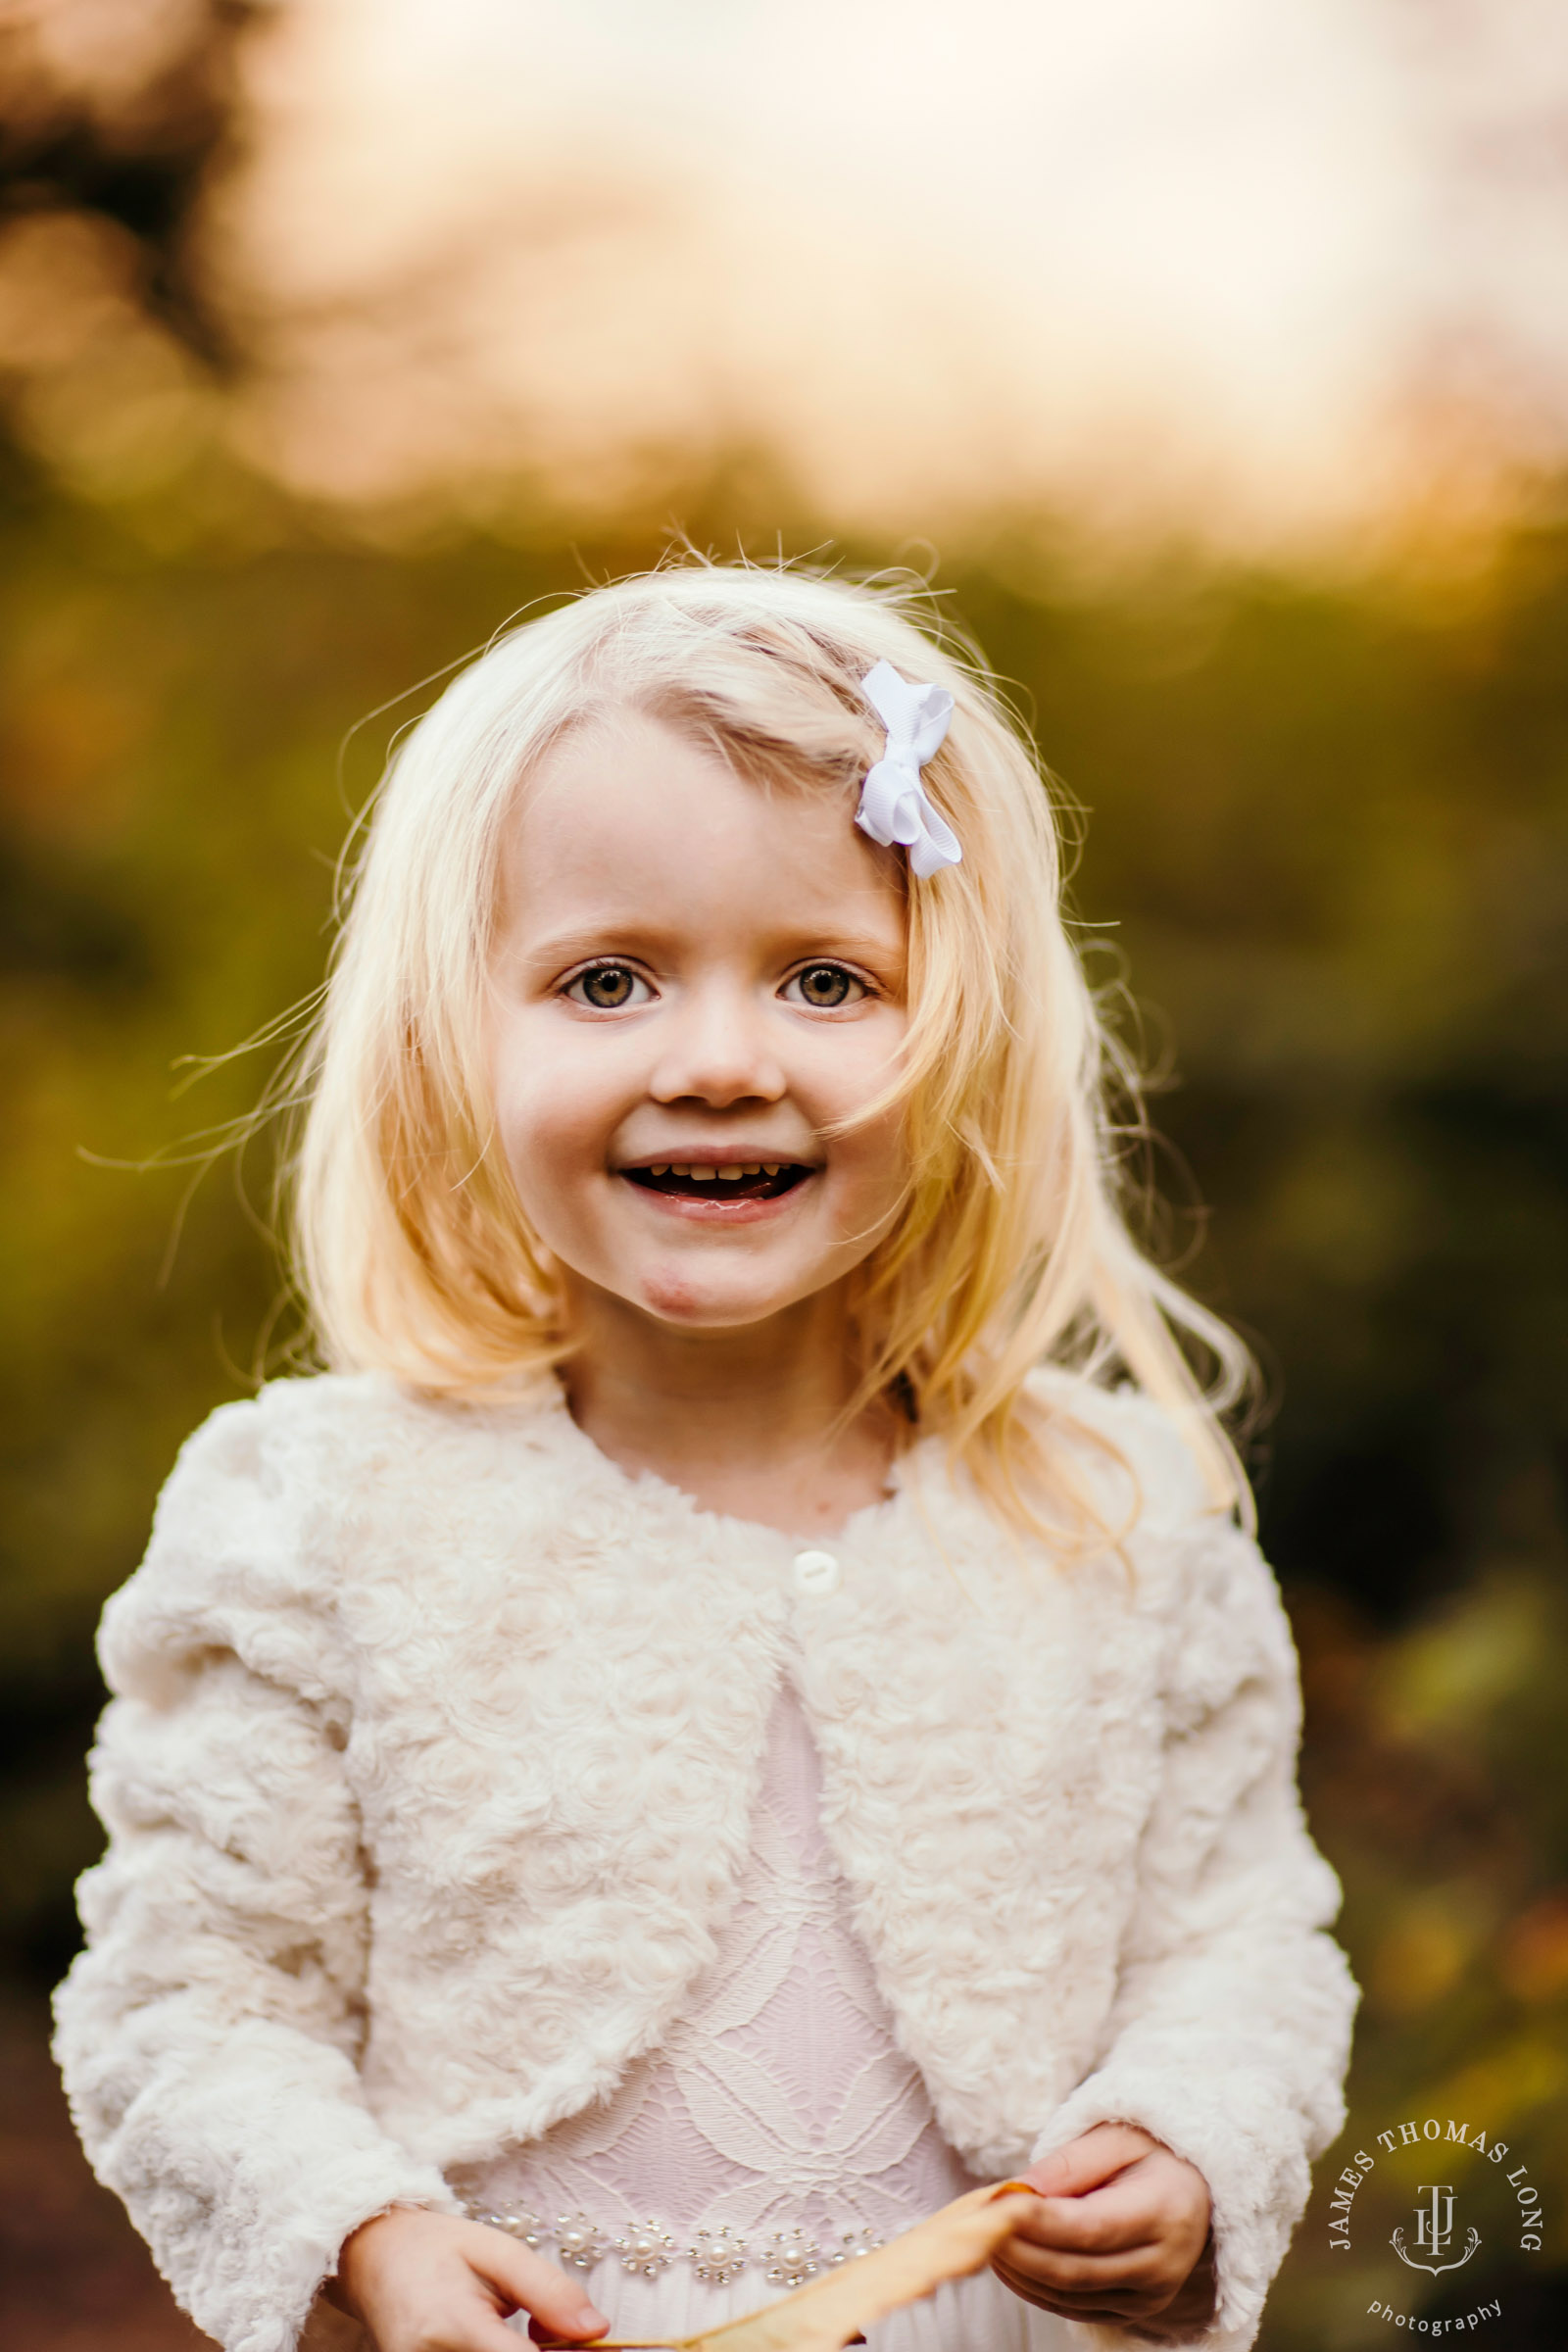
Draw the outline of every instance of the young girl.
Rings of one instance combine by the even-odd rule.
[[[1050,797],[984,680],[882,595],[796,573],[688,565],[603,590],[507,636],[454,684],[401,749],[380,800],[307,1074],[312,1102],[297,1171],[299,1260],[328,1371],[222,1408],[188,1442],[161,1502],[148,1561],[107,1610],[96,1794],[112,1842],[81,1887],[89,1945],[59,1993],[59,2049],[82,2136],[196,2322],[233,2352],[368,2340],[380,2352],[505,2352],[516,2333],[676,2337],[767,2301],[980,2181],[1025,2171],[1040,2196],[993,2265],[874,2329],[877,2352],[1046,2352],[1087,2327],[1225,2352],[1247,2345],[1339,2106],[1353,1991],[1326,1927],[1338,1889],[1305,1837],[1294,1786],[1295,1660],[1274,1586],[1246,1532],[1247,1491],[1174,1335],[1204,1347],[1234,1388],[1238,1345],[1141,1257],[1118,1217],[1102,1037],[1063,925]]]

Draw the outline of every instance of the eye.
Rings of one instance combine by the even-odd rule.
[[[653,1001],[653,991],[640,975],[624,964],[607,962],[594,965],[576,974],[563,993],[572,1001],[596,1010],[621,1010]]]
[[[836,1009],[865,998],[868,992],[864,983],[837,962],[810,963],[792,976],[780,992],[787,1000],[816,1009]]]

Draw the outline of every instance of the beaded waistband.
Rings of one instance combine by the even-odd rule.
[[[749,2241],[726,2227],[692,2232],[687,2242],[653,2220],[617,2232],[580,2212],[550,2222],[526,2210],[495,2207],[475,2201],[467,2206],[470,2219],[504,2232],[534,2250],[549,2250],[560,2264],[588,2272],[612,2254],[628,2274],[653,2279],[676,2263],[687,2263],[700,2282],[725,2285],[753,2267],[771,2284],[793,2289],[817,2275],[874,2250],[884,2240],[868,2230],[851,2230],[821,2240],[800,2228],[776,2230]]]

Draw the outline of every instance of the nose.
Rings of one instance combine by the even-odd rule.
[[[746,988],[715,982],[686,992],[661,1026],[660,1054],[650,1082],[650,1094],[661,1102],[695,1100],[712,1108],[725,1108],[744,1101],[777,1102],[788,1091],[785,1074],[771,1042],[765,1010]]]

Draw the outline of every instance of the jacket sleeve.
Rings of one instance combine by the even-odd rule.
[[[331,1673],[330,1622],[290,1503],[287,1465],[270,1458],[267,1398],[221,1410],[187,1446],[161,1501],[147,1562],[107,1610],[100,1647],[113,1695],[93,1757],[93,1800],[109,1831],[109,1850],[78,1887],[88,1945],[56,1994],[57,2049],[76,2125],[97,2177],[121,2195],[182,2306],[230,2352],[291,2352],[346,2234],[396,2202],[458,2210],[440,2175],[386,2136],[366,2108],[357,2072],[368,1934],[368,1895],[356,1808],[342,1768],[348,1710]]]
[[[1033,2152],[1037,2159],[1101,2122],[1123,2121],[1143,2128],[1201,2171],[1211,2193],[1218,2294],[1214,2325],[1196,2336],[1155,2338],[1193,2343],[1209,2352],[1240,2352],[1254,2340],[1267,2291],[1310,2191],[1310,2161],[1330,2143],[1345,2120],[1341,2093],[1356,1993],[1342,1952],[1324,1932],[1339,1911],[1339,1884],[1306,1836],[1295,1780],[1300,1703],[1294,1646],[1273,1578],[1250,1540],[1228,1521],[1198,1519],[1176,1543],[1176,1589],[1161,1783],[1142,1846],[1138,1901],[1121,1953],[1118,1991],[1099,2065],[1054,2116]],[[1122,2330],[1083,2329],[1086,2341],[1126,2346]]]

